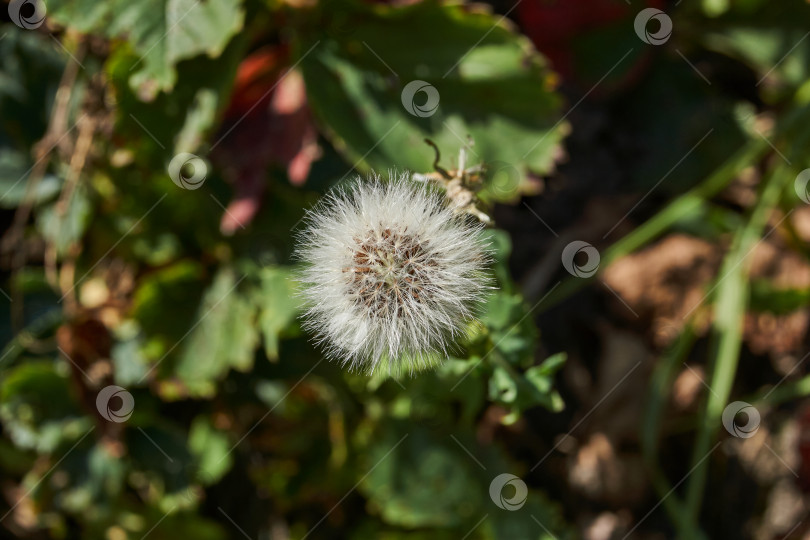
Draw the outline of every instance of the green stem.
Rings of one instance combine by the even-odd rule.
[[[751,140],[718,168],[700,184],[674,200],[651,218],[605,250],[601,258],[601,267],[605,268],[616,260],[633,252],[654,240],[685,216],[700,209],[706,201],[724,189],[743,169],[756,163],[770,151],[771,147],[764,138],[758,137]],[[587,278],[570,277],[559,286],[541,303],[540,312],[545,312],[587,285],[597,277]],[[772,134],[771,139],[784,137],[786,133],[802,123],[810,113],[810,107],[803,106],[792,109],[777,126]]]
[[[673,523],[679,523],[683,521],[683,505],[675,494],[670,494],[672,487],[660,469],[657,458],[661,431],[661,422],[670,392],[671,385],[680,365],[684,362],[695,341],[696,337],[690,321],[674,342],[663,355],[661,362],[656,366],[653,374],[643,421],[641,436],[642,453],[653,485],[657,492],[664,502],[664,507]]]
[[[810,375],[807,375],[794,382],[786,383],[766,392],[762,392],[756,397],[749,400],[753,403],[759,403],[770,406],[775,406],[781,403],[810,395]]]
[[[663,415],[673,379],[678,372],[679,365],[683,363],[696,338],[691,323],[686,325],[684,329],[674,342],[662,356],[661,360],[655,368],[652,376],[648,399],[643,420],[643,425],[641,441],[643,454],[648,464],[654,464],[658,451],[660,432],[660,421]]]
[[[709,460],[704,458],[711,452],[710,445],[721,422],[722,412],[728,402],[736,372],[742,341],[743,325],[749,294],[748,274],[749,268],[748,256],[758,242],[773,208],[778,204],[781,192],[794,177],[787,166],[778,166],[766,183],[746,225],[736,234],[729,252],[725,257],[718,280],[715,285],[716,293],[711,341],[714,357],[710,372],[709,393],[704,404],[692,458],[693,469],[688,481],[685,509],[681,525],[682,536],[686,537],[697,528],[698,513],[701,506]]]

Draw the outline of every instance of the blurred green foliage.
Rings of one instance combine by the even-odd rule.
[[[573,538],[559,503],[533,487],[523,508],[513,512],[498,507],[487,493],[493,477],[505,472],[524,474],[527,467],[499,443],[485,444],[476,433],[488,410],[505,426],[536,406],[559,412],[565,405],[553,382],[566,354],[541,356],[532,311],[509,275],[510,240],[503,231],[491,230],[496,286],[466,338],[438,370],[400,381],[345,372],[326,361],[300,330],[292,248],[301,218],[322,193],[351,174],[392,169],[431,172],[435,155],[422,139],[435,141],[447,168],[470,136],[470,162],[495,164],[480,193],[484,202],[509,202],[536,191],[535,178],[553,172],[570,128],[555,76],[526,36],[486,9],[429,1],[402,6],[346,1],[308,3],[250,0],[47,0],[47,26],[31,31],[3,22],[0,45],[0,199],[12,248],[0,304],[5,347],[0,356],[0,469],[20,499],[0,511],[11,532],[39,531],[52,538],[232,538],[242,529],[263,538],[282,527],[294,538]],[[750,104],[708,87],[671,50],[643,81],[616,102],[649,148],[630,167],[638,187],[650,188],[711,129],[717,131],[666,187],[675,205],[606,253],[605,263],[637,248],[673,226],[714,237],[737,229],[733,221],[708,219],[707,201],[742,168],[755,164],[767,148],[750,130]],[[794,49],[804,30],[808,7],[797,0],[774,16],[764,1],[722,2],[685,2],[676,14],[677,47],[723,55],[766,81],[759,96],[764,104],[796,112],[809,100],[810,39]],[[321,152],[303,185],[290,177],[289,158],[266,163],[255,156],[275,151],[252,141],[281,146],[292,138],[290,125],[266,139],[253,120],[289,73],[301,73]],[[210,164],[203,188],[185,191],[172,182],[166,167],[177,152],[196,152]],[[605,48],[588,73],[603,73],[627,45],[634,50],[627,63],[645,62],[641,43],[627,32],[618,41],[607,33],[579,46]],[[751,308],[785,313],[806,304],[808,291],[778,291],[758,282],[751,287]],[[101,387],[121,385],[135,398],[132,417],[120,423],[105,419],[95,400]],[[438,88],[440,99],[435,115],[410,114],[400,92],[413,79]],[[219,224],[235,193],[261,207],[235,235],[224,234]],[[248,60],[269,49],[261,76],[251,80]],[[245,188],[246,177],[258,171],[264,193]],[[674,505],[673,519],[695,520]],[[727,166],[726,157],[737,150],[744,158]],[[744,288],[745,272],[734,275],[737,288]],[[794,167],[808,160],[797,149]]]
[[[21,503],[4,517],[19,526],[22,508],[34,520],[24,526],[58,537],[107,538],[234,538],[238,526],[261,532],[283,517],[293,536],[395,537],[397,530],[417,530],[408,537],[460,536],[490,513],[475,537],[542,537],[530,514],[563,537],[566,527],[555,504],[533,490],[524,510],[513,514],[495,507],[487,494],[492,477],[516,467],[497,446],[482,446],[473,434],[480,414],[491,402],[504,406],[508,423],[529,407],[563,408],[552,379],[564,356],[536,364],[536,332],[526,304],[512,283],[506,265],[511,245],[505,233],[492,231],[498,286],[468,338],[438,371],[399,381],[347,373],[323,360],[299,329],[291,244],[303,213],[327,187],[357,169],[431,171],[434,155],[422,139],[429,137],[444,151],[444,163],[472,138],[471,162],[501,162],[515,172],[499,185],[484,185],[487,200],[515,199],[529,171],[548,173],[567,124],[560,121],[561,98],[554,92],[551,72],[529,41],[487,13],[431,2],[400,8],[340,2],[340,10],[230,0],[207,2],[142,0],[113,3],[48,0],[47,25],[65,49],[57,48],[49,35],[5,25],[0,91],[3,109],[0,160],[3,208],[32,211],[32,228],[24,223],[23,236],[41,241],[45,251],[12,272],[14,337],[0,360],[0,417],[5,437],[0,444],[4,473],[20,478]],[[219,231],[218,221],[235,181],[221,171],[258,149],[240,147],[239,117],[229,119],[228,104],[240,99],[239,63],[264,44],[278,52],[279,65],[253,98],[257,108],[293,67],[303,73],[309,104],[328,147],[304,187],[292,188],[279,168],[264,173],[269,192],[251,225],[230,238]],[[170,180],[166,167],[176,152],[192,152],[207,158],[208,174],[201,190],[182,190]],[[433,117],[416,117],[402,107],[401,86],[413,79],[422,79],[441,89],[441,106]],[[123,387],[135,398],[132,416],[120,423],[106,419],[94,400],[100,389],[112,383]],[[63,136],[71,145],[49,149],[41,169],[28,151],[48,132]],[[91,145],[77,169],[83,127],[89,126]]]

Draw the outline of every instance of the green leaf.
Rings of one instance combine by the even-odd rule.
[[[388,523],[406,527],[457,526],[473,519],[483,502],[481,493],[486,493],[475,479],[477,465],[467,456],[462,459],[461,451],[449,437],[437,435],[421,427],[392,422],[375,441],[369,452],[367,470],[372,471],[360,482],[360,489],[368,498],[370,503]]]
[[[193,314],[201,297],[203,269],[199,263],[192,261],[183,261],[154,272],[144,277],[136,290],[133,300],[132,316],[138,323],[147,337],[148,356],[156,359],[165,354],[180,341],[194,322]]]
[[[510,187],[490,190],[491,199],[507,200],[528,187],[526,172],[547,173],[553,168],[556,149],[567,130],[567,124],[558,120],[561,101],[551,87],[552,76],[544,60],[524,37],[514,33],[495,16],[456,5],[427,1],[404,7],[346,4],[347,15],[352,19],[352,34],[334,38],[316,32],[300,46],[301,64],[311,105],[337,147],[343,150],[348,160],[366,170],[408,169],[420,172],[432,171],[433,152],[423,141],[428,136],[444,153],[442,161],[446,167],[455,166],[456,154],[469,134],[475,142],[469,162],[502,163],[518,171],[519,181]],[[424,90],[410,97],[408,84],[420,80],[434,87],[439,100],[435,112],[418,112],[413,106],[429,106]]]
[[[192,423],[189,434],[188,443],[190,451],[197,458],[199,473],[197,479],[207,485],[215,483],[222,478],[232,466],[232,458],[230,454],[231,445],[226,434],[214,428],[206,416],[198,416]]]
[[[781,2],[778,9],[773,9],[772,3],[760,0],[750,0],[746,2],[729,3],[730,11],[725,15],[704,28],[696,27],[696,34],[706,48],[729,56],[746,64],[755,71],[757,86],[764,100],[772,103],[788,97],[801,85],[806,82],[810,73],[810,42],[805,39],[807,30],[805,22],[810,16],[810,6],[802,0],[788,0]]]
[[[140,484],[149,484],[148,498],[151,503],[167,512],[181,504],[189,504],[189,486],[195,479],[196,465],[188,444],[186,431],[159,417],[153,411],[146,414],[142,412],[139,416],[141,421],[145,421],[143,426],[125,431],[125,439],[130,459],[129,466],[132,471],[137,471]]]
[[[294,322],[301,303],[295,297],[295,285],[290,272],[280,267],[267,266],[259,270],[260,288],[255,297],[259,307],[259,325],[264,341],[264,349],[269,359],[277,359],[279,352],[279,339],[284,330]]]
[[[62,505],[67,509],[77,512],[81,512],[91,504],[105,501],[115,497],[120,494],[125,484],[126,463],[113,453],[108,446],[97,444],[90,448],[86,455],[86,459],[79,463],[84,466],[83,474],[73,474],[74,483],[63,495]]]
[[[487,349],[495,349],[512,365],[526,365],[532,362],[537,333],[536,328],[522,296],[518,294],[508,294],[502,291],[493,291],[485,302],[486,309],[481,315],[480,319],[489,332],[489,343]]]
[[[493,401],[508,406],[512,413],[505,418],[504,423],[510,423],[518,419],[522,411],[535,406],[542,406],[557,413],[564,408],[564,403],[561,397],[554,388],[553,374],[561,367],[565,359],[565,354],[558,354],[549,358],[541,365],[529,368],[523,375],[507,364],[496,364],[489,380],[489,398]]]
[[[438,527],[429,533],[430,538],[441,537],[441,532],[453,530],[457,533],[449,538],[460,538],[469,533],[473,524],[487,516],[480,526],[485,538],[567,539],[576,537],[566,527],[559,507],[543,493],[529,489],[524,506],[511,511],[499,508],[489,493],[491,483],[499,474],[516,472],[496,445],[481,445],[471,431],[462,430],[448,434],[446,429],[431,430],[420,424],[411,424],[385,419],[385,423],[375,435],[365,463],[359,469],[370,472],[360,481],[359,489],[367,498],[371,507],[386,523],[402,527]],[[538,519],[554,536],[548,535],[537,523]]]
[[[47,128],[56,91],[65,66],[65,59],[61,50],[56,47],[48,34],[40,32],[20,31],[16,28],[4,25],[0,42],[0,112],[0,143],[4,146],[11,144],[30,156],[31,146],[44,135]],[[1,194],[7,191],[6,182],[16,182],[29,167],[25,166],[13,179],[2,178],[3,185]],[[81,98],[82,88],[78,85],[73,89],[75,97]]]
[[[224,540],[232,537],[232,531],[225,529],[226,524],[189,513],[175,513],[167,516],[165,512],[154,516],[150,524],[154,529],[149,536],[150,540],[176,540],[180,538],[193,538],[197,540]],[[140,533],[133,533],[134,536]]]
[[[523,507],[514,511],[505,510],[492,506],[490,517],[482,526],[491,531],[491,538],[502,539],[518,538],[536,540],[558,540],[579,538],[573,527],[566,526],[561,509],[547,496],[543,493],[531,490]]]
[[[82,417],[69,391],[69,376],[56,370],[56,365],[50,362],[40,361],[22,364],[6,373],[0,383],[0,418],[10,437],[18,447],[36,450],[41,453],[52,452],[64,439],[73,437],[78,431],[87,430],[87,419]]]
[[[489,398],[494,401],[505,404],[510,404],[514,403],[518,395],[518,383],[507,370],[496,365],[489,380]]]
[[[30,164],[21,153],[8,150],[0,150],[0,208],[8,209],[16,207],[22,203],[29,185],[26,178],[30,169]],[[35,191],[30,195],[35,207],[52,198],[61,190],[61,181],[56,176],[46,175],[39,180]]]
[[[566,353],[560,353],[550,357],[538,366],[531,367],[524,373],[524,377],[530,389],[529,394],[529,401],[526,406],[542,405],[556,413],[564,409],[564,403],[560,395],[554,388],[554,381],[553,376],[562,366],[566,359]]]
[[[184,124],[176,137],[175,152],[195,152],[202,142],[202,138],[214,125],[219,104],[220,97],[217,92],[211,89],[200,89],[195,95],[192,103],[188,109]]]
[[[89,224],[93,209],[86,188],[78,186],[74,191],[68,203],[63,209],[57,201],[41,209],[37,215],[37,226],[41,234],[47,241],[55,246],[59,255],[64,255],[73,244],[79,242],[84,234]]]
[[[126,320],[114,330],[115,341],[111,350],[111,358],[114,368],[114,376],[116,384],[126,387],[138,384],[145,378],[149,371],[149,364],[144,351],[144,338],[136,321]]]
[[[259,333],[256,323],[256,308],[249,298],[236,288],[243,278],[238,278],[233,268],[225,267],[219,271],[203,297],[196,320],[187,339],[182,353],[176,366],[175,373],[187,386],[190,394],[200,396],[212,396],[215,390],[214,381],[222,376],[231,368],[246,371],[252,367],[255,351],[259,342]]]
[[[549,357],[538,366],[533,367],[526,371],[527,377],[531,371],[535,376],[550,377],[554,375],[564,364],[567,358],[567,354],[563,352],[562,353],[558,353]]]
[[[133,87],[140,88],[142,94],[152,96],[159,91],[171,89],[177,81],[176,64],[182,60],[205,54],[212,58],[220,55],[232,37],[242,29],[244,15],[240,0],[209,0],[202,2],[195,0],[114,0],[107,2],[97,2],[89,0],[48,0],[48,17],[54,21],[85,33],[99,33],[111,38],[122,38],[128,40],[141,59],[130,80]]]
[[[227,104],[238,66],[244,55],[247,39],[243,34],[232,39],[224,51],[215,58],[201,56],[181,62],[176,68],[178,80],[192,82],[188,84],[179,84],[173,89],[154,96],[137,88],[131,88],[131,75],[140,60],[127,47],[116,47],[106,65],[106,70],[117,96],[117,108],[116,131],[126,138],[127,144],[123,149],[137,155],[142,166],[147,165],[146,155],[152,158],[152,170],[157,170],[168,180],[165,170],[172,156],[180,152],[197,153],[217,126],[220,114]]]
[[[776,315],[785,315],[807,306],[810,302],[810,288],[778,288],[774,286],[772,282],[765,280],[756,280],[751,285],[751,290],[750,307],[753,311],[760,312],[770,312]]]
[[[493,261],[492,270],[499,288],[502,292],[509,293],[515,292],[515,288],[508,265],[509,258],[512,251],[512,246],[511,239],[505,231],[497,229],[486,229],[482,233],[484,243],[489,245]]]
[[[449,358],[443,361],[436,372],[428,372],[421,375],[408,387],[408,394],[412,396],[411,419],[429,425],[438,425],[450,423],[457,414],[459,425],[471,425],[486,401],[486,390],[477,378],[468,376],[468,371],[475,365],[480,364],[479,358],[474,356],[467,361],[455,358]]]

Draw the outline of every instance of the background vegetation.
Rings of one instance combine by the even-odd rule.
[[[810,160],[810,5],[801,0],[498,1],[485,4],[292,0],[44,0],[39,4],[13,1],[0,12],[0,217],[3,223],[0,329],[0,538],[510,538],[802,538],[806,533],[810,463],[807,356],[810,292],[808,184]],[[487,164],[480,197],[500,228],[491,228],[497,284],[471,336],[438,370],[400,380],[349,373],[324,359],[300,331],[291,251],[303,214],[332,186],[358,173],[388,169],[434,172],[434,151],[423,139],[436,142],[444,169],[454,169],[462,147],[470,165]],[[437,107],[424,109],[425,91],[408,98],[402,92],[410,81],[425,81],[440,97]],[[181,170],[195,185],[172,179],[170,163],[183,152],[202,158]],[[575,240],[592,245],[598,259],[564,254]],[[504,505],[522,482],[530,489],[521,507]],[[507,472],[519,482],[492,492],[492,480]],[[664,10],[652,20],[643,19],[644,8]],[[581,270],[599,259],[597,274]]]

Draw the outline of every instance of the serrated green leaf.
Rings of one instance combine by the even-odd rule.
[[[405,424],[389,425],[375,441],[368,455],[370,473],[361,480],[360,489],[367,495],[372,506],[387,523],[408,527],[455,526],[472,519],[482,502],[481,495],[482,491],[475,479],[473,467],[478,467],[471,459],[461,459],[458,454],[462,451],[448,437],[436,437],[434,433],[417,426],[405,432]]]
[[[48,0],[48,18],[85,33],[99,33],[111,38],[122,38],[128,40],[141,59],[130,80],[133,86],[152,96],[158,91],[171,89],[177,81],[176,65],[179,61],[204,54],[214,58],[220,55],[232,37],[242,29],[244,14],[240,0],[209,0],[202,2],[195,0],[115,0],[108,2],[97,2],[85,0]]]
[[[351,33],[337,38],[314,34],[301,48],[301,68],[306,79],[309,101],[338,148],[343,149],[350,163],[359,162],[362,168],[385,171],[393,167],[421,172],[432,171],[433,152],[423,141],[430,137],[444,153],[443,161],[447,167],[455,166],[456,153],[470,135],[475,143],[470,160],[507,164],[517,171],[521,179],[508,189],[488,190],[488,197],[506,201],[527,188],[526,174],[529,170],[542,174],[552,170],[556,149],[567,130],[566,122],[558,122],[561,100],[551,88],[551,75],[543,58],[537,53],[526,38],[512,32],[493,15],[467,10],[461,6],[430,1],[402,7],[345,4],[353,22]],[[425,91],[411,97],[411,82],[420,80],[433,87],[439,99],[436,111],[418,112],[414,107],[427,105]]]

